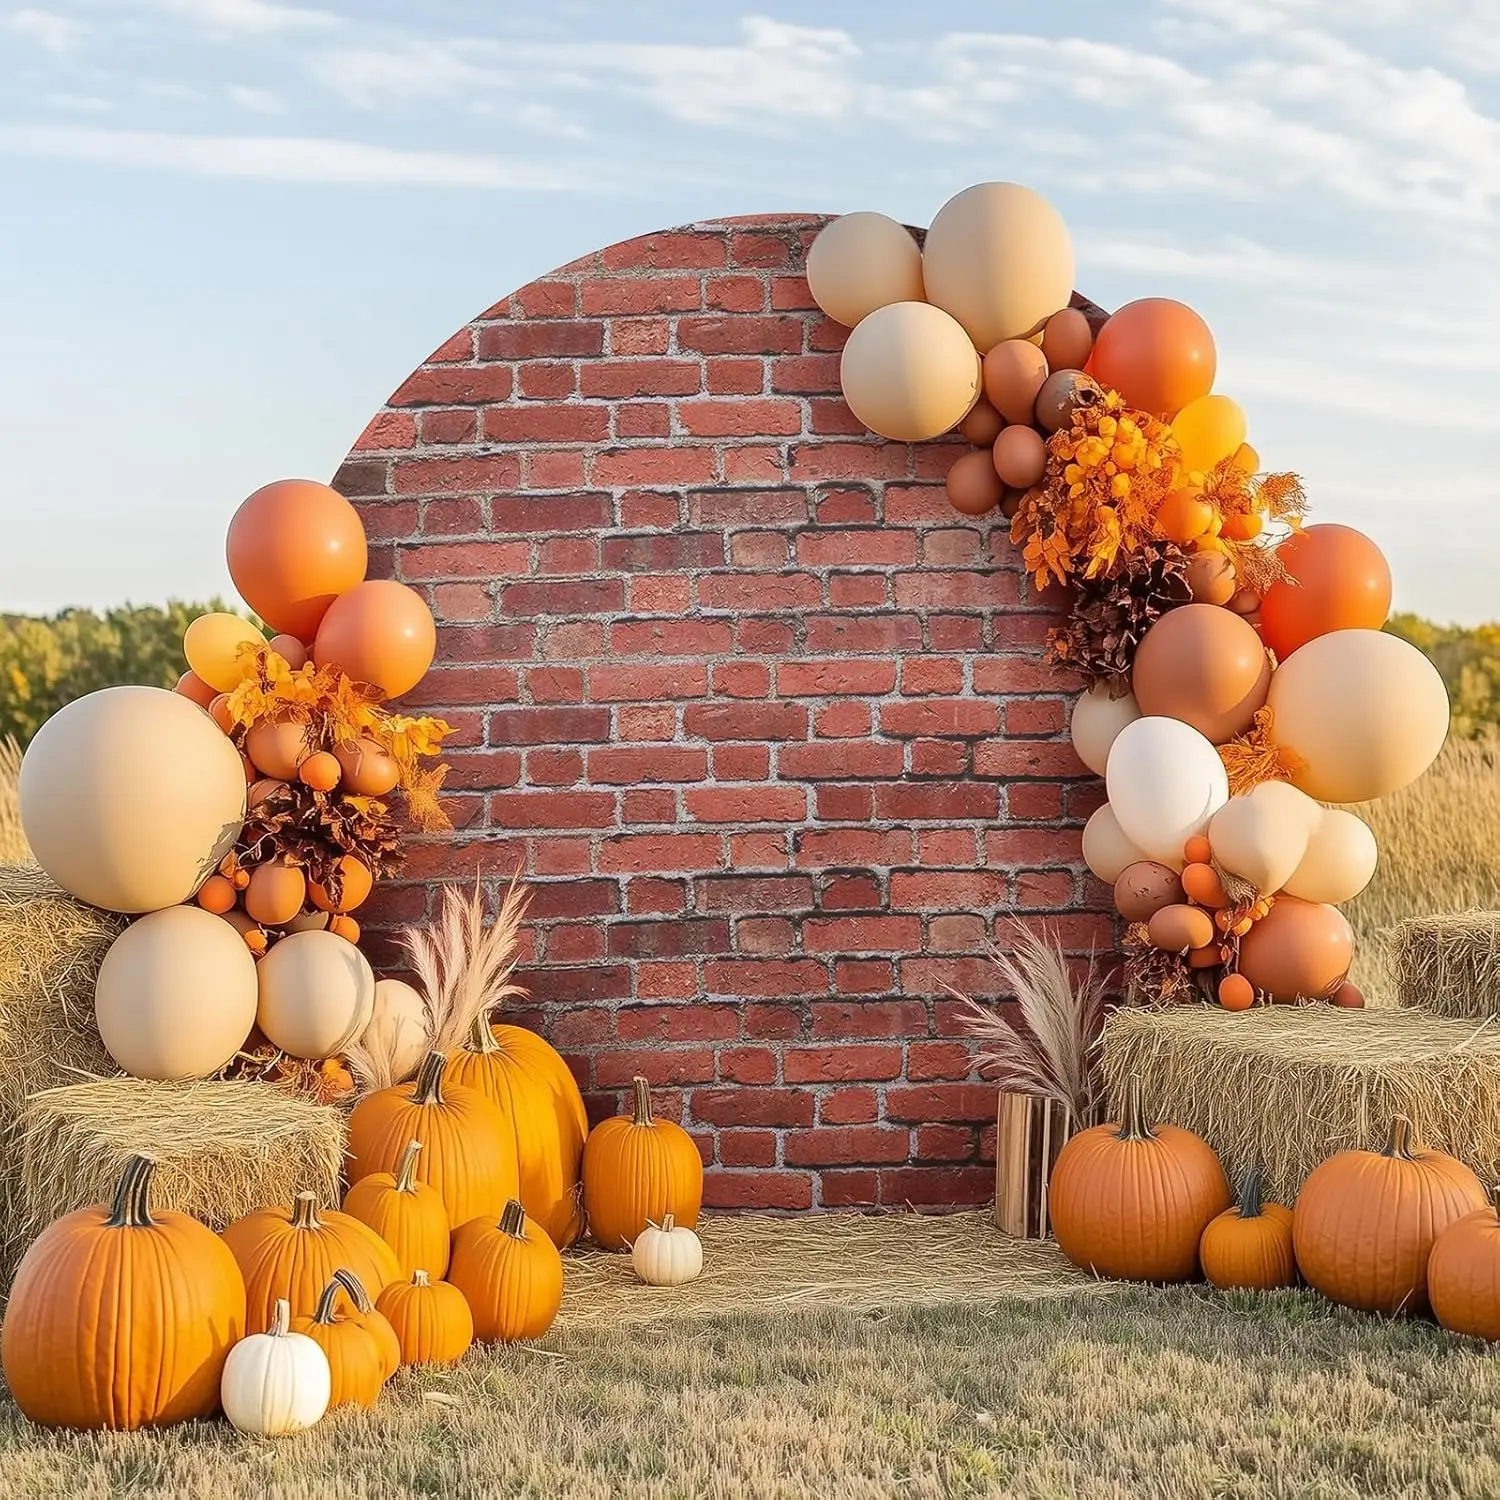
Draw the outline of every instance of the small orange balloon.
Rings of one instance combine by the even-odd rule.
[[[1212,859],[1212,849],[1209,839],[1203,835],[1196,835],[1186,841],[1184,848],[1184,861],[1189,864],[1206,864]]]
[[[361,934],[361,929],[357,921],[351,917],[341,914],[332,917],[328,925],[328,931],[333,934],[344,939],[352,944],[357,944]]]
[[[341,877],[338,898],[334,900],[325,886],[317,882],[309,883],[308,897],[314,907],[322,911],[343,914],[358,908],[368,897],[373,886],[373,877],[368,867],[354,855],[340,856],[338,867]]]
[[[1213,508],[1196,491],[1184,488],[1171,492],[1162,503],[1157,515],[1157,530],[1163,538],[1180,546],[1188,545],[1207,533],[1214,518]]]
[[[268,649],[281,657],[293,671],[298,670],[307,664],[308,658],[308,650],[304,643],[295,636],[288,634],[279,634],[272,637],[267,643]]]
[[[1010,423],[1030,424],[1037,396],[1048,376],[1048,363],[1041,350],[1027,339],[1011,339],[998,344],[983,357],[983,378],[985,395],[998,412]]]
[[[1343,984],[1334,994],[1331,1002],[1336,1006],[1343,1008],[1364,1008],[1366,1003],[1364,995],[1354,983],[1346,980]]]
[[[219,693],[208,706],[208,712],[220,729],[227,734],[232,728],[234,722],[229,709],[230,694],[226,693]]]
[[[216,874],[209,877],[200,888],[196,897],[197,904],[205,910],[217,915],[222,915],[234,908],[237,902],[237,892],[231,880],[220,874]]]
[[[331,752],[322,751],[310,756],[298,767],[298,778],[314,791],[331,792],[338,786],[341,776],[340,763]]]
[[[1076,369],[1081,370],[1088,359],[1093,346],[1093,333],[1087,318],[1080,309],[1068,308],[1058,312],[1048,319],[1043,331],[1041,348],[1050,370]]]
[[[988,451],[982,450],[961,455],[949,469],[944,490],[950,503],[962,515],[979,516],[993,510],[999,503],[1003,494],[1003,487]]]
[[[1224,961],[1217,944],[1210,944],[1203,947],[1189,950],[1187,961],[1190,968],[1195,969],[1203,969],[1216,967]]]
[[[172,691],[187,697],[207,710],[218,695],[216,690],[190,670],[182,673]]]
[[[266,932],[257,927],[253,927],[246,930],[243,935],[246,944],[254,955],[258,957],[263,956],[268,949],[268,938]]]
[[[959,425],[959,431],[965,440],[979,447],[990,447],[1005,425],[1003,418],[993,405],[982,394]]]
[[[1212,335],[1202,317],[1181,302],[1162,298],[1147,298],[1124,305],[1105,322],[1095,342],[1089,364],[1090,372],[1101,385],[1116,390],[1129,405],[1168,421],[1191,402],[1211,392],[1216,371],[1216,349]]]
[[[1023,490],[1040,483],[1046,471],[1047,449],[1044,440],[1033,427],[1013,424],[1001,431],[994,443],[992,453],[994,470],[1006,486]]]
[[[1211,909],[1221,908],[1228,904],[1228,899],[1220,878],[1209,863],[1194,862],[1186,865],[1182,872],[1181,881],[1184,892],[1191,901]]]
[[[1218,989],[1219,1002],[1225,1009],[1233,1011],[1242,1011],[1252,1007],[1256,995],[1251,984],[1242,974],[1231,974],[1224,977],[1220,982]]]
[[[336,666],[355,682],[373,687],[385,698],[397,698],[417,685],[430,667],[436,650],[436,629],[432,614],[420,595],[406,585],[388,579],[362,582],[333,601],[319,626],[312,655],[319,666]]]
[[[1150,919],[1148,926],[1148,937],[1152,945],[1164,951],[1183,954],[1192,949],[1205,947],[1213,941],[1214,926],[1207,914],[1195,907],[1180,904],[1166,906],[1156,912]]]
[[[1243,513],[1233,513],[1224,517],[1221,535],[1231,540],[1244,541],[1253,540],[1260,535],[1264,528],[1264,520],[1259,512],[1251,511]]]
[[[1219,606],[1227,606],[1237,590],[1237,580],[1233,562],[1221,552],[1195,552],[1186,565],[1186,580],[1194,602]]]
[[[1385,623],[1392,603],[1392,581],[1389,566],[1380,549],[1369,537],[1351,527],[1321,523],[1295,533],[1276,549],[1289,578],[1268,588],[1262,604],[1262,636],[1281,662],[1312,639],[1335,631],[1353,629],[1379,630]]]

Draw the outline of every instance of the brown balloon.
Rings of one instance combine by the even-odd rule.
[[[1024,500],[1026,492],[1019,489],[1007,489],[1004,494],[1000,503],[1000,514],[1007,519],[1013,519],[1019,511]]]
[[[1103,400],[1103,391],[1091,377],[1078,370],[1058,370],[1049,375],[1036,395],[1033,413],[1037,425],[1050,433],[1070,424],[1075,407],[1096,405]]]
[[[1257,990],[1280,1002],[1328,998],[1337,995],[1344,984],[1353,957],[1354,939],[1349,923],[1336,908],[1279,895],[1267,916],[1253,926],[1240,945],[1239,969]]]
[[[966,441],[980,447],[990,447],[1005,425],[1004,419],[987,398],[981,395],[959,425],[959,431]]]
[[[1237,581],[1233,564],[1225,554],[1211,551],[1192,554],[1186,566],[1186,579],[1194,602],[1217,606],[1227,606],[1236,593]]]
[[[960,456],[949,469],[946,480],[946,494],[951,505],[963,515],[982,516],[1001,502],[1003,487],[989,452],[982,449]]]
[[[1183,892],[1178,875],[1167,867],[1151,861],[1140,861],[1129,866],[1121,873],[1114,886],[1114,899],[1117,910],[1129,923],[1149,922],[1161,909],[1183,902]]]
[[[1207,913],[1195,907],[1183,904],[1162,906],[1150,919],[1148,927],[1148,939],[1154,947],[1166,952],[1182,954],[1205,948],[1214,940],[1214,923]]]
[[[1347,979],[1332,996],[1332,1004],[1342,1008],[1364,1008],[1366,1004],[1365,998],[1361,990]]]
[[[1193,726],[1213,744],[1222,744],[1251,727],[1256,712],[1265,705],[1271,681],[1271,661],[1254,629],[1233,612],[1212,605],[1193,603],[1169,611],[1148,629],[1137,652],[1131,681],[1143,716],[1173,718]]]
[[[1082,369],[1092,349],[1093,333],[1087,318],[1080,309],[1068,308],[1054,314],[1047,322],[1043,331],[1041,348],[1051,370]]]
[[[1011,339],[996,345],[983,358],[983,379],[985,395],[1007,422],[1029,424],[1038,395],[1048,377],[1047,362],[1040,349],[1026,339]]]
[[[1045,475],[1047,460],[1046,443],[1040,434],[1031,426],[1013,425],[1004,429],[994,441],[992,452],[993,468],[1006,487],[1025,490],[1039,483]]]
[[[1228,605],[1236,614],[1247,617],[1256,613],[1262,608],[1262,596],[1253,589],[1244,588],[1236,590],[1228,601]]]

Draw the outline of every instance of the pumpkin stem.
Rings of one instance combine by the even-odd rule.
[[[291,1316],[289,1299],[281,1298],[276,1301],[271,1322],[267,1332],[272,1337],[285,1337],[289,1331]]]
[[[419,1287],[429,1287],[431,1284],[428,1272],[423,1269],[416,1269],[413,1274],[412,1281],[413,1285]]]
[[[1263,1205],[1263,1178],[1259,1165],[1253,1165],[1246,1171],[1241,1181],[1238,1198],[1238,1208],[1241,1220],[1262,1217]]]
[[[482,1054],[492,1054],[501,1050],[494,1037],[489,1020],[489,1010],[487,1006],[473,1020],[468,1046],[468,1050]]]
[[[525,1240],[525,1214],[523,1206],[514,1198],[506,1203],[499,1225],[500,1232],[518,1240]]]
[[[1406,1117],[1397,1115],[1393,1118],[1387,1143],[1382,1153],[1384,1156],[1404,1160],[1414,1160],[1411,1121]]]
[[[395,1185],[395,1190],[409,1194],[414,1193],[416,1188],[415,1171],[418,1158],[423,1149],[421,1140],[413,1139],[407,1146],[397,1174]]]
[[[675,1219],[673,1214],[669,1212],[664,1215],[659,1227],[662,1232],[670,1234],[673,1230],[675,1226]]]
[[[300,1230],[316,1230],[322,1227],[317,1215],[317,1195],[309,1190],[297,1194],[292,1208],[291,1227]]]
[[[1128,1081],[1126,1106],[1121,1124],[1116,1134],[1118,1140],[1124,1141],[1154,1139],[1154,1132],[1146,1121],[1142,1100],[1141,1080],[1139,1074],[1131,1074]]]
[[[426,1106],[442,1103],[441,1083],[446,1061],[445,1054],[433,1050],[426,1058],[419,1073],[413,1097],[416,1104]]]
[[[637,1076],[632,1079],[634,1092],[634,1109],[633,1122],[635,1126],[650,1127],[653,1123],[648,1081],[643,1077]]]
[[[331,1278],[319,1297],[313,1320],[320,1325],[329,1325],[336,1322],[335,1309],[338,1296],[341,1290],[347,1294],[357,1311],[363,1314],[368,1313],[372,1307],[368,1294],[363,1284],[353,1272],[343,1268],[334,1271]]]
[[[127,1161],[114,1195],[108,1226],[113,1228],[136,1227],[153,1227],[155,1223],[149,1211],[149,1189],[158,1165],[155,1160],[136,1154]]]

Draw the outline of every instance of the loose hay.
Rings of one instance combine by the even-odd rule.
[[[1391,960],[1398,1004],[1408,1007],[1421,1007],[1437,1015],[1480,1019],[1500,1015],[1500,912],[1474,911],[1465,913],[1414,917],[1397,923],[1390,934]]]
[[[189,1212],[216,1230],[252,1209],[291,1202],[297,1191],[313,1191],[324,1206],[336,1203],[346,1132],[341,1112],[259,1084],[239,1082],[170,1084],[120,1079],[49,1089],[28,1101],[20,1126],[20,1167],[14,1228],[23,1246],[60,1214],[108,1200],[126,1160],[137,1153],[159,1161],[151,1199],[156,1206]]]
[[[19,795],[19,777],[22,754],[19,744],[12,736],[0,737],[0,865],[29,863],[32,859],[31,851],[21,823]]]
[[[1290,1204],[1311,1170],[1337,1150],[1381,1145],[1394,1114],[1410,1117],[1419,1143],[1455,1154],[1488,1181],[1500,1180],[1500,1025],[1441,1018],[1417,1010],[1352,1010],[1315,1005],[1259,1008],[1236,1014],[1201,1005],[1162,1011],[1120,1009],[1106,1026],[1102,1059],[1112,1119],[1118,1119],[1128,1076],[1139,1073],[1150,1119],[1194,1129],[1218,1152],[1232,1178],[1257,1162],[1263,1171],[1267,1197]]]
[[[1107,1294],[1113,1287],[1071,1267],[1053,1241],[1020,1241],[1001,1234],[987,1211],[948,1215],[836,1215],[794,1219],[759,1217],[711,1217],[700,1221],[698,1231],[704,1246],[703,1272],[695,1282],[669,1289],[646,1287],[633,1273],[629,1256],[583,1248],[565,1256],[565,1292],[557,1326],[567,1329],[632,1325],[734,1314],[748,1310],[800,1306],[868,1313],[919,1305],[994,1303],[1015,1298],[1047,1298],[1090,1290]]]

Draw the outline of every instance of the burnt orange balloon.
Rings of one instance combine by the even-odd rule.
[[[1392,580],[1388,563],[1375,543],[1361,532],[1343,525],[1323,524],[1306,527],[1283,542],[1276,552],[1290,579],[1271,585],[1261,605],[1262,636],[1281,661],[1314,638],[1342,629],[1380,629],[1388,618],[1392,597]]]
[[[182,673],[174,686],[173,691],[190,699],[201,707],[208,709],[218,696],[217,690],[190,670]]]
[[[1143,716],[1173,718],[1191,725],[1214,744],[1223,744],[1250,727],[1256,712],[1265,705],[1271,681],[1271,665],[1261,640],[1252,627],[1227,608],[1193,602],[1170,611],[1149,628],[1137,652],[1133,672],[1133,688]]]
[[[1026,339],[1011,339],[995,345],[983,358],[983,380],[985,396],[1007,422],[1025,424],[1031,422],[1034,405],[1041,387],[1048,377],[1048,366],[1042,351]]]
[[[1089,359],[1088,370],[1101,385],[1116,390],[1129,405],[1169,421],[1189,403],[1211,392],[1216,372],[1216,347],[1208,326],[1198,314],[1181,302],[1162,298],[1146,298],[1125,305],[1107,320],[1098,336]]]
[[[959,425],[959,431],[965,440],[977,446],[986,447],[991,446],[1005,424],[1002,416],[986,397],[981,395]]]
[[[328,486],[309,480],[282,480],[260,488],[241,504],[230,523],[226,550],[230,574],[241,597],[277,632],[311,640],[332,601],[361,582],[367,566],[367,543],[362,523],[352,504]]]
[[[1233,1011],[1241,1011],[1250,1008],[1254,1002],[1255,994],[1253,986],[1242,974],[1231,974],[1224,977],[1220,982],[1218,989],[1218,999],[1223,1008]]]
[[[354,681],[376,688],[384,698],[397,698],[417,685],[429,669],[436,651],[436,629],[429,607],[414,590],[396,581],[374,580],[360,583],[333,601],[319,626],[313,649],[313,658],[319,666],[336,666]]]
[[[1045,474],[1048,456],[1046,444],[1041,435],[1032,427],[1017,424],[1006,427],[995,439],[992,450],[993,467],[1006,487],[1025,490],[1040,483]]]
[[[1342,1008],[1364,1008],[1366,1004],[1365,998],[1361,990],[1351,981],[1346,980],[1332,996],[1332,1004]]]
[[[1240,944],[1239,969],[1256,990],[1280,1002],[1333,997],[1343,987],[1353,956],[1355,942],[1349,923],[1336,908],[1278,895],[1266,917],[1255,924]]]
[[[1001,500],[1004,487],[996,471],[989,451],[982,450],[960,456],[949,469],[945,486],[947,497],[953,508],[966,516],[979,516],[993,510]]]
[[[1182,889],[1191,902],[1212,909],[1227,907],[1228,898],[1219,876],[1209,863],[1188,863],[1182,871],[1181,880]]]

